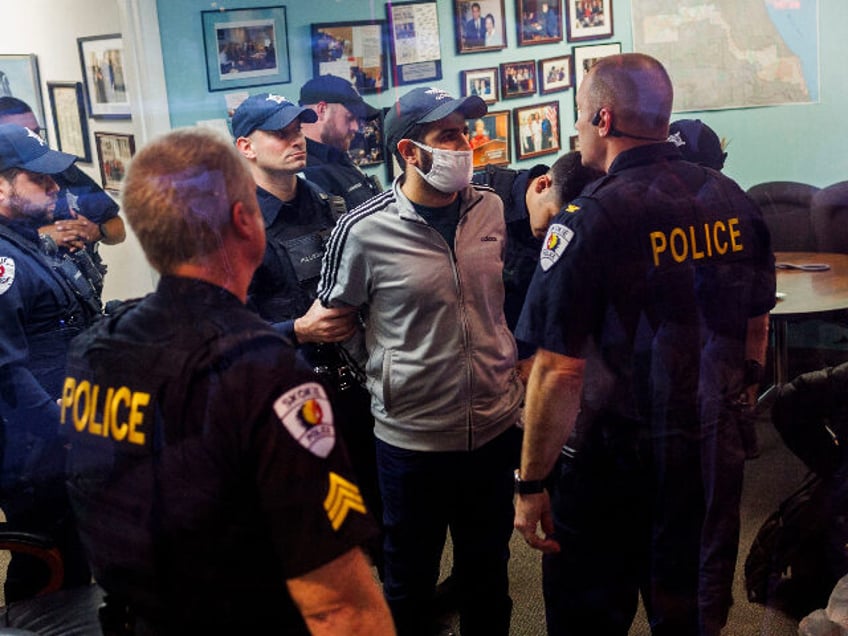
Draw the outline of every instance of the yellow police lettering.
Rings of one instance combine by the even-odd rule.
[[[110,437],[116,441],[126,441],[133,444],[144,445],[146,437],[144,430],[146,408],[150,402],[150,394],[145,392],[133,392],[127,386],[116,387],[102,387],[87,380],[79,381],[75,378],[68,376],[65,380],[60,401],[60,421],[63,425],[70,419],[77,431],[103,437]],[[102,414],[102,421],[97,421],[98,414]]]
[[[652,244],[652,248],[654,263],[655,266],[659,266],[659,254],[667,249],[667,241],[663,232],[655,231],[650,233],[650,239]]]
[[[75,389],[76,382],[75,378],[68,376],[65,380],[62,391],[62,395],[60,404],[61,408],[60,417],[60,424],[66,424],[66,413],[68,408],[72,405],[73,401],[74,387]]]
[[[671,233],[670,237],[671,253],[675,261],[679,263],[684,261],[688,255],[688,245],[685,232],[680,228],[674,228]],[[674,239],[680,239],[678,241]]]
[[[125,405],[126,409],[130,409],[131,399],[131,391],[125,386],[116,390],[111,406],[111,430],[112,436],[116,441],[121,441],[126,437],[127,431],[127,422],[122,420],[119,424],[118,417],[118,411],[122,401]]]
[[[724,220],[717,220],[711,223],[703,223],[703,234],[700,228],[694,225],[672,228],[668,233],[661,231],[651,231],[649,236],[654,266],[659,268],[663,254],[668,254],[674,262],[679,263],[689,260],[695,261],[732,252],[742,252],[744,248],[738,216]]]
[[[87,422],[86,418],[90,401],[90,383],[87,381],[82,381],[77,386],[74,392],[72,413],[75,429],[80,432],[84,430]],[[82,411],[80,408],[82,405]]]

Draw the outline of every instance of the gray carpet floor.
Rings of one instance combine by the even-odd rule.
[[[743,565],[752,541],[763,522],[777,507],[782,500],[796,489],[806,474],[805,466],[783,444],[771,424],[767,409],[758,420],[758,431],[762,451],[759,457],[747,462],[742,505],[742,529],[734,588],[734,603],[723,636],[797,636],[797,622],[779,611],[748,602],[744,587]],[[530,549],[515,532],[511,540],[510,591],[514,604],[510,636],[541,636],[546,634],[541,586],[540,553]],[[630,630],[630,636],[651,636],[642,606]],[[442,575],[446,576],[450,568],[450,547],[443,556]],[[442,619],[458,632],[458,616],[449,614]]]

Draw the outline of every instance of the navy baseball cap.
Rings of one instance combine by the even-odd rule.
[[[395,153],[397,142],[406,137],[416,125],[438,121],[458,111],[467,119],[479,118],[487,113],[488,107],[480,96],[471,96],[455,99],[442,89],[421,87],[413,90],[400,97],[386,115],[384,122],[384,130],[389,150]]]
[[[681,152],[686,160],[720,171],[723,167],[727,153],[723,151],[720,139],[714,131],[699,119],[682,119],[671,123],[669,129],[669,141],[675,144]]]
[[[360,119],[370,119],[379,114],[380,110],[368,105],[363,99],[351,82],[335,75],[321,75],[308,81],[301,87],[299,105],[314,104],[322,102],[343,104],[354,116]]]
[[[232,125],[233,133],[236,138],[245,137],[255,130],[272,131],[282,130],[298,118],[304,123],[314,123],[317,119],[317,115],[313,110],[298,106],[283,96],[269,93],[262,93],[248,97],[234,112],[232,119]]]
[[[0,170],[18,168],[35,173],[46,174],[55,174],[63,172],[76,160],[75,156],[50,149],[45,141],[37,134],[22,126],[15,124],[1,124],[0,129]]]

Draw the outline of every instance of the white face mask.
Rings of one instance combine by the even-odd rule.
[[[414,166],[423,179],[433,187],[441,192],[448,194],[460,191],[470,184],[473,172],[473,150],[457,151],[435,148],[420,143],[412,140],[413,144],[432,154],[432,165],[430,171],[425,174],[418,167]]]

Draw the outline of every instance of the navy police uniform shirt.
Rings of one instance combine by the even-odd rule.
[[[309,373],[297,368],[293,350],[272,329],[225,290],[198,280],[164,276],[153,294],[108,319],[73,342],[60,405],[60,424],[70,435],[68,486],[95,576],[107,593],[128,603],[152,628],[175,633],[307,633],[287,590],[284,581],[320,567],[370,538],[375,531],[333,424],[334,412],[323,386]]]
[[[375,177],[368,175],[352,161],[348,154],[326,144],[307,139],[307,165],[303,171],[304,176],[327,192],[343,197],[348,210],[352,210],[381,192],[381,187]]]
[[[747,319],[768,313],[775,303],[774,261],[767,231],[757,208],[733,181],[714,171],[682,161],[678,150],[669,144],[654,144],[629,150],[616,157],[606,177],[589,186],[554,218],[543,243],[540,259],[515,336],[555,353],[587,359],[584,406],[634,417],[644,416],[660,393],[693,405],[696,398],[698,369],[705,369],[708,358],[721,365],[738,365],[741,375]]]
[[[58,412],[55,401],[60,394],[68,346],[72,337],[81,331],[92,317],[84,311],[68,282],[52,266],[52,261],[40,252],[37,230],[18,224],[0,222],[0,321],[2,328],[0,339],[0,420],[4,420],[4,457],[2,461],[2,482],[7,489],[13,483],[21,485],[38,473],[48,480],[59,474],[55,465],[49,468],[39,452],[52,453],[48,448],[56,438]]]
[[[262,188],[257,188],[257,197],[266,229],[266,249],[263,262],[257,270],[250,285],[248,296],[250,302],[264,319],[272,323],[291,321],[306,313],[316,296],[326,238],[335,224],[332,198],[340,204],[341,200],[327,195],[299,177],[295,198],[288,202],[283,202]]]
[[[96,182],[75,165],[71,165],[68,169],[63,172],[53,176],[60,189],[54,213],[55,220],[72,218],[71,210],[84,216],[92,222],[99,225],[118,215],[119,206]]]

